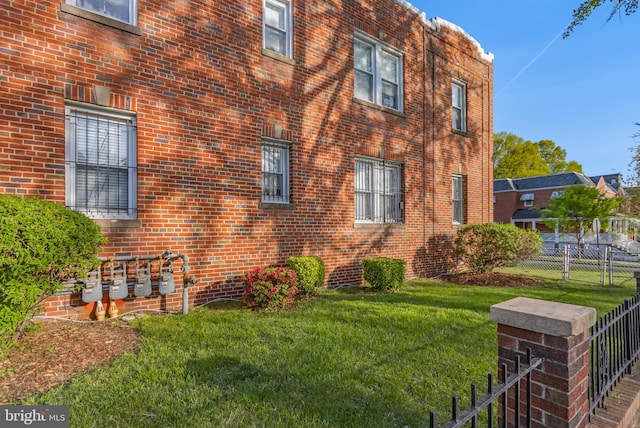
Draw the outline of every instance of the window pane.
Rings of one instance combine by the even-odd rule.
[[[453,128],[457,130],[462,130],[462,113],[460,109],[454,108],[453,111]]]
[[[76,0],[76,4],[77,6],[96,13],[121,20],[125,22],[130,22],[130,0]]]
[[[99,14],[104,14],[104,0],[77,0],[77,6]]]
[[[277,147],[265,145],[263,148],[262,171],[268,173],[282,173],[282,167],[281,163],[282,155],[282,150]]]
[[[76,181],[76,207],[89,212],[100,213],[113,213],[126,214],[128,207],[128,173],[127,169],[106,168],[94,167],[80,164],[77,168]]]
[[[283,195],[283,178],[281,174],[263,173],[263,195],[272,199],[280,199]]]
[[[461,106],[461,96],[462,90],[460,86],[456,84],[452,84],[452,106],[460,108]]]
[[[382,105],[386,107],[397,109],[398,108],[397,85],[383,81],[382,86]]]
[[[77,162],[117,166],[128,166],[128,152],[127,148],[129,124],[125,121],[120,121],[113,119],[87,115],[86,117],[78,117],[76,134],[77,142]]]
[[[383,51],[382,54],[382,60],[381,75],[384,80],[395,83],[398,83],[398,61],[397,57],[391,55]]]
[[[354,44],[354,64],[356,69],[369,73],[373,73],[372,64],[372,47],[360,41],[356,40]]]
[[[396,166],[387,166],[385,169],[385,222],[397,222],[401,221],[400,214],[400,168]]]
[[[265,22],[268,26],[273,27],[285,31],[286,29],[286,8],[282,5],[267,2],[265,12]]]
[[[286,55],[286,33],[278,31],[274,29],[270,28],[265,28],[265,48],[283,55]]]
[[[453,221],[459,223],[463,223],[464,219],[464,207],[463,184],[464,186],[463,178],[458,176],[454,176],[452,180],[452,210],[453,208],[452,219]]]
[[[453,200],[460,200],[461,196],[460,185],[461,180],[460,177],[453,177],[452,184],[452,196]]]
[[[129,17],[129,0],[105,0],[105,10],[107,15],[121,20],[126,22],[130,22]]]
[[[372,221],[373,219],[372,181],[372,164],[365,162],[356,161],[355,168],[355,202],[356,220],[363,221]]]
[[[395,193],[399,192],[400,187],[399,180],[399,168],[394,166],[395,167],[386,167],[385,172],[386,177],[385,180],[385,193]]]
[[[356,161],[356,171],[355,175],[356,179],[356,190],[361,191],[371,191],[371,164],[369,163]]]
[[[355,97],[361,99],[368,101],[373,101],[373,76],[356,70],[355,73]]]

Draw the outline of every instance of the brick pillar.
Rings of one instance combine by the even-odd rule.
[[[588,391],[589,359],[589,328],[596,322],[596,311],[592,308],[519,297],[493,306],[490,311],[491,320],[498,323],[499,367],[504,363],[510,365],[509,372],[513,373],[513,361],[516,355],[525,356],[527,348],[531,349],[533,357],[543,357],[545,362],[532,373],[532,427],[547,428],[582,428],[587,426],[589,406]],[[510,407],[507,427],[515,427],[513,419],[514,410]],[[524,409],[526,402],[519,402],[520,409]],[[523,393],[519,400],[524,401],[526,397]],[[516,405],[512,399],[509,406]]]

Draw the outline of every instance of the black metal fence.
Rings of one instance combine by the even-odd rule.
[[[501,365],[501,376],[502,382],[496,385],[493,384],[493,376],[490,372],[487,376],[488,380],[487,393],[481,397],[477,397],[476,385],[471,384],[471,405],[460,412],[458,397],[452,397],[452,406],[451,419],[439,428],[455,428],[469,425],[473,428],[478,426],[480,416],[486,413],[487,427],[492,427],[496,424],[494,420],[497,412],[499,426],[507,426],[506,422],[509,420],[509,400],[515,400],[516,404],[522,395],[526,393],[526,405],[521,415],[521,408],[519,404],[512,406],[514,411],[513,420],[523,424],[518,426],[531,427],[531,372],[544,361],[540,358],[531,359],[531,351],[527,350],[525,363],[521,364],[521,358],[517,355],[514,361],[516,372],[508,376],[506,363]],[[437,428],[436,414],[430,411],[430,428]],[[498,401],[498,408],[494,406]]]
[[[625,374],[630,373],[632,367],[640,355],[640,294],[627,300],[621,305],[599,319],[591,329],[590,350],[590,370],[589,387],[590,413],[593,414],[603,406],[604,399]]]

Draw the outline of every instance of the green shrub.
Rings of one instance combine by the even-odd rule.
[[[310,296],[315,294],[317,288],[324,286],[325,276],[325,266],[323,260],[317,256],[296,256],[288,258],[287,263],[288,267],[296,272],[298,288],[301,294]]]
[[[396,290],[400,288],[404,282],[406,268],[406,264],[405,260],[380,257],[378,258],[366,258],[362,260],[364,279],[376,290]]]
[[[244,301],[249,308],[260,309],[269,309],[276,310],[281,309],[292,303],[293,299],[298,292],[297,285],[297,280],[295,271],[285,268],[258,268],[245,275],[243,279],[245,284],[244,295]]]
[[[514,265],[521,261],[539,254],[542,250],[542,239],[536,231],[524,230],[508,224],[483,223],[485,224],[470,224],[458,230],[455,242],[455,253],[469,270],[475,273],[481,273],[490,272],[500,267]]]
[[[34,198],[26,198],[10,195],[0,195],[0,347],[4,348],[32,315],[38,312],[41,303],[48,297],[62,289],[64,279],[80,276],[99,265],[96,255],[100,246],[107,241],[101,234],[98,226],[85,216],[55,203]]]

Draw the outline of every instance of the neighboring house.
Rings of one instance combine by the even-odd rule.
[[[623,180],[622,174],[618,173],[614,173],[616,174],[611,174],[599,176],[594,176],[590,177],[591,180],[602,194],[609,198],[612,198],[617,196],[622,197],[627,196],[626,188],[623,187],[622,178]]]
[[[494,221],[500,223],[509,223],[525,229],[535,229],[543,231],[551,231],[548,227],[540,223],[541,215],[539,210],[547,207],[550,198],[560,194],[567,187],[579,184],[586,186],[597,187],[600,192],[607,197],[623,196],[625,192],[621,184],[622,176],[618,174],[588,177],[583,174],[574,172],[567,172],[547,175],[514,179],[494,179]]]
[[[429,19],[405,0],[253,0],[242,2],[164,2],[156,0],[46,0],[35,2],[8,2],[0,13],[3,43],[0,52],[0,171],[0,192],[36,196],[66,205],[93,218],[109,241],[100,256],[122,258],[161,254],[166,248],[188,256],[197,284],[189,290],[190,305],[221,297],[241,296],[243,274],[257,267],[284,264],[291,255],[318,255],[326,262],[328,286],[361,284],[361,258],[386,255],[407,261],[407,278],[424,277],[448,271],[455,266],[451,241],[460,224],[492,221],[493,57],[460,28],[439,18]],[[181,289],[160,299],[154,287],[153,296],[122,299],[125,309],[179,309]],[[48,301],[49,314],[86,316],[93,308],[73,293]]]

